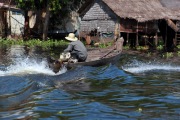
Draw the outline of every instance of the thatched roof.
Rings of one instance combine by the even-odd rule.
[[[142,22],[152,20],[163,19],[167,19],[167,18],[175,20],[180,20],[180,13],[171,10],[165,7],[164,8],[160,1],[161,0],[101,0],[103,1],[119,16],[122,18],[129,18],[136,19],[138,21]],[[171,2],[173,2],[173,0],[168,1]]]
[[[169,8],[173,10],[175,10],[179,11],[180,9],[180,0],[160,0],[163,6]]]
[[[122,18],[125,18],[134,19],[140,22],[142,22],[154,20],[165,19],[180,20],[180,12],[177,10],[173,10],[169,8],[166,6],[164,6],[174,2],[172,1],[180,1],[180,0],[102,0],[115,14]],[[90,0],[86,6],[89,5],[90,1],[93,2],[93,0]],[[82,8],[87,9],[84,5]],[[82,9],[79,10],[82,11]]]

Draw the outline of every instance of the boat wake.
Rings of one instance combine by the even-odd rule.
[[[48,66],[48,64],[46,60],[43,60],[39,61],[34,59],[26,58],[22,58],[18,59],[12,61],[14,62],[10,65],[6,67],[7,66],[1,66],[0,69],[0,76],[6,76],[15,75],[19,75],[36,74],[42,74],[51,75],[53,76],[61,74],[66,72],[68,70],[65,67],[61,69],[58,73],[54,73]]]
[[[126,64],[121,68],[127,72],[134,73],[143,73],[151,71],[163,71],[176,72],[180,72],[180,66],[176,65],[169,64],[165,63],[153,62],[155,61],[151,62],[143,62],[135,60],[130,63]]]

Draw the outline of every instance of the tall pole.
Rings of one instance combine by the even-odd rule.
[[[139,25],[138,27],[138,22],[137,20],[137,24],[136,35],[136,48],[139,44],[138,38],[139,40],[138,35],[138,31]]]

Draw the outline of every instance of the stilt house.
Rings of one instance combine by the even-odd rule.
[[[162,5],[161,0],[88,0],[79,10],[79,15],[81,19],[80,24],[80,36],[85,38],[87,39],[96,40],[100,40],[109,38],[112,39],[112,33],[113,35],[117,35],[119,34],[124,37],[125,41],[128,42],[130,41],[128,40],[132,40],[134,46],[138,45],[139,43],[140,38],[142,38],[146,39],[151,37],[156,38],[156,43],[157,41],[157,37],[153,37],[158,35],[158,20],[168,19],[173,20],[180,20],[180,12],[172,10],[167,8]]]
[[[162,5],[168,9],[172,9],[170,10],[176,11],[180,13],[180,0],[171,0],[173,1],[167,0],[161,0]],[[180,20],[177,20],[176,23],[176,25],[178,29],[178,31],[176,31],[175,37],[175,41],[174,41],[176,46],[177,43],[180,43]]]

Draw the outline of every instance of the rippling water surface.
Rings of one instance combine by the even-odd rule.
[[[17,46],[8,49],[1,49],[0,60],[0,120],[23,119],[51,119],[56,120],[63,119],[86,120],[92,120],[96,119],[103,120],[125,120],[123,119],[132,120],[138,119],[149,120],[180,120],[180,64],[164,63],[153,60],[146,60],[137,56],[135,57],[131,55],[122,55],[122,58],[115,64],[110,64],[100,67],[79,67],[69,70],[63,68],[59,73],[55,74],[49,69],[45,58],[40,54],[36,50],[33,56],[26,52],[23,47]]]

